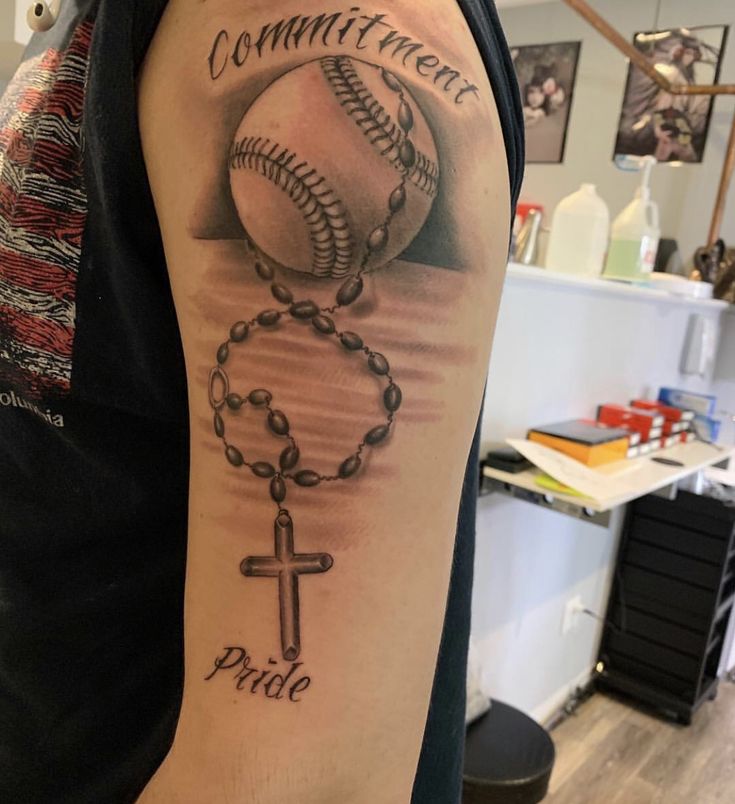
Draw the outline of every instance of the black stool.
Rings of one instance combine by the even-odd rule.
[[[466,738],[462,804],[537,804],[546,796],[555,758],[555,749],[550,735],[530,717],[509,705],[493,700],[490,711],[468,727]]]

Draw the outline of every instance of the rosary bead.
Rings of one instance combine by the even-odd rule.
[[[224,421],[221,415],[217,412],[215,412],[214,417],[214,426],[215,434],[220,438],[224,437],[225,431],[225,426]]]
[[[291,304],[293,301],[293,295],[289,289],[283,285],[274,282],[271,286],[271,293],[276,300],[283,304]]]
[[[289,424],[285,414],[278,410],[272,410],[268,415],[268,427],[277,435],[288,435]]]
[[[401,145],[399,151],[399,158],[405,168],[409,169],[414,166],[416,159],[416,150],[411,140],[405,139]]]
[[[211,370],[209,378],[209,384],[208,395],[210,406],[215,409],[221,408],[225,403],[226,396],[229,394],[229,380],[226,374],[221,367],[217,366]],[[220,390],[217,388],[218,382],[221,386]]]
[[[401,100],[400,107],[399,105],[398,120],[399,124],[405,133],[407,134],[412,130],[414,123],[414,118],[412,110],[405,100]]]
[[[402,87],[398,80],[394,74],[384,69],[381,70],[382,77],[385,83],[392,91],[397,92],[402,92]]]
[[[233,342],[240,343],[244,341],[247,337],[249,332],[249,324],[246,322],[238,322],[231,327],[230,337]]]
[[[316,472],[309,470],[302,470],[293,477],[296,484],[302,487],[315,487],[321,482],[321,478]]]
[[[346,349],[350,351],[357,351],[363,348],[363,341],[356,333],[350,332],[343,332],[340,337],[341,342]]]
[[[391,212],[395,213],[401,210],[405,206],[406,198],[406,193],[404,185],[399,185],[392,193],[389,199],[389,208]]]
[[[362,294],[364,286],[363,281],[361,277],[351,276],[344,283],[340,288],[335,299],[340,306],[347,306],[353,303]]]
[[[372,231],[368,238],[367,242],[368,250],[372,252],[382,250],[387,244],[389,237],[389,233],[387,227],[382,225]]]
[[[256,272],[260,278],[266,281],[271,281],[274,277],[274,272],[272,267],[262,262],[257,261],[255,265]]]
[[[365,442],[371,446],[374,446],[384,441],[389,434],[391,428],[387,425],[381,425],[374,428],[367,433],[365,437]]]
[[[274,477],[276,470],[270,463],[264,462],[256,462],[251,466],[251,470],[255,476],[266,479]]]
[[[239,467],[243,465],[244,461],[242,454],[238,449],[232,446],[228,446],[226,449],[226,457],[230,464],[235,467]]]
[[[285,482],[280,475],[276,475],[272,480],[270,486],[270,493],[273,500],[279,504],[285,500],[287,491]]]
[[[312,319],[312,324],[319,333],[326,335],[334,334],[336,328],[334,322],[330,317],[323,315],[318,315]]]
[[[300,452],[298,448],[299,447],[291,446],[283,450],[280,456],[279,463],[282,471],[288,471],[294,468],[298,464],[300,457]]]
[[[257,317],[257,322],[262,326],[273,326],[281,319],[281,313],[275,310],[264,310]]]
[[[243,406],[244,402],[243,398],[239,395],[234,393],[228,395],[226,399],[226,403],[231,410],[236,411],[240,409]]]
[[[356,453],[344,461],[339,468],[338,473],[341,478],[346,479],[354,475],[359,469],[361,465],[361,459]]]
[[[368,365],[371,371],[379,376],[383,376],[388,374],[390,370],[389,364],[386,358],[380,353],[371,353],[368,359]]]
[[[289,432],[289,422],[285,415],[281,411],[276,410],[269,412],[268,419],[268,425],[272,432],[280,436],[286,436]]]
[[[319,308],[317,304],[309,299],[292,304],[289,312],[295,319],[306,320],[314,318],[319,312]]]
[[[402,392],[399,386],[393,383],[384,391],[384,405],[389,412],[396,412],[400,407],[402,403]]]
[[[223,343],[219,348],[217,352],[217,361],[221,366],[226,362],[229,356],[229,346],[227,343]]]
[[[270,392],[264,389],[256,389],[249,393],[248,399],[250,403],[256,406],[261,406],[269,404],[272,400],[272,396]]]

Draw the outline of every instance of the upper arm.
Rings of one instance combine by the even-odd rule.
[[[508,233],[508,179],[502,136],[488,81],[463,17],[453,0],[432,0],[419,15],[410,0],[327,13],[318,2],[170,1],[144,67],[140,88],[140,114],[145,155],[163,234],[187,364],[191,417],[191,483],[186,605],[186,684],[179,728],[171,756],[141,801],[282,802],[297,790],[300,803],[407,802],[419,753],[440,637],[465,463],[480,404],[505,262]]]

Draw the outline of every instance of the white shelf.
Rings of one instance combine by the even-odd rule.
[[[684,306],[691,309],[703,309],[711,312],[728,310],[731,306],[726,301],[707,299],[696,299],[680,296],[661,290],[600,278],[579,276],[551,271],[540,267],[523,265],[511,262],[508,266],[506,281],[515,284],[531,283],[587,292],[601,295],[614,296],[631,300],[638,300],[674,306]]]
[[[599,514],[608,512],[619,506],[673,484],[702,469],[727,460],[735,453],[732,448],[714,446],[698,442],[682,444],[628,461],[628,466],[639,465],[639,471],[630,473],[630,483],[626,491],[598,499],[564,494],[546,489],[536,482],[541,471],[535,468],[514,474],[487,467],[483,470],[484,476],[499,483],[534,493],[552,507],[551,500],[560,501],[563,505]],[[656,456],[680,461],[685,466],[670,466],[652,461]]]

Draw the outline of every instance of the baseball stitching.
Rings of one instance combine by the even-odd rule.
[[[405,138],[405,134],[401,130],[392,120],[390,115],[373,95],[360,78],[350,58],[345,56],[324,57],[320,61],[323,72],[341,105],[360,128],[373,146],[399,170],[404,169],[399,156],[400,147]],[[431,197],[436,196],[439,173],[438,165],[418,150],[416,163],[408,177],[410,182]]]
[[[268,139],[260,137],[245,137],[234,144],[230,153],[229,164],[231,169],[247,168],[258,172],[285,192],[301,212],[308,227],[313,250],[312,266],[316,277],[344,277],[352,267],[353,251],[353,242],[344,205],[321,176],[304,161],[299,161],[295,153]]]

